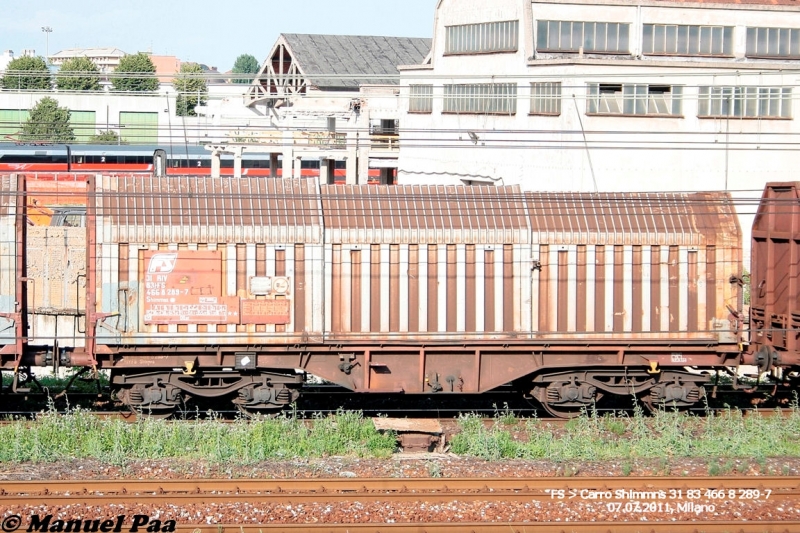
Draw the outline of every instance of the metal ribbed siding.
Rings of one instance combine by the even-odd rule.
[[[528,331],[530,287],[524,269],[530,255],[526,210],[519,187],[375,186],[322,186],[321,190],[326,232],[326,328],[337,338],[361,338],[372,333],[388,340],[405,338],[442,340],[448,337],[476,339],[502,336],[503,332]]]
[[[740,289],[728,280],[742,275],[739,225],[729,196],[723,193],[673,194],[617,194],[527,193],[526,197],[531,215],[533,258],[541,267],[534,271],[532,295],[532,326],[542,335],[572,333],[577,337],[617,338],[716,337],[712,321],[726,319],[730,313],[726,306],[739,309]]]
[[[15,225],[17,198],[17,182],[16,175],[2,175],[0,179],[0,313],[15,313],[15,301],[16,281],[20,274],[16,272],[16,234]],[[14,344],[15,331],[10,320],[0,317],[0,345]]]
[[[101,289],[102,312],[119,314],[105,321],[108,327],[99,329],[102,343],[128,342],[134,344],[161,343],[168,337],[173,344],[197,343],[197,333],[203,334],[203,343],[230,342],[255,343],[294,342],[321,332],[322,235],[319,196],[315,180],[275,180],[260,178],[227,178],[191,177],[148,178],[130,177],[103,177],[98,193],[98,242],[101,249]],[[291,322],[287,324],[176,324],[146,325],[142,319],[141,284],[145,250],[186,251],[222,251],[223,294],[248,298],[248,280],[253,276],[285,276],[290,278]]]

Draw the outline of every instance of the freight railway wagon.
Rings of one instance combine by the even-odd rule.
[[[94,176],[87,180],[87,220],[84,228],[30,226],[26,223],[25,176],[3,176],[0,209],[0,344],[0,368],[14,374],[13,390],[24,389],[22,377],[29,367],[70,365],[109,370],[119,398],[134,408],[165,416],[193,397],[217,398],[221,410],[233,404],[248,412],[274,412],[296,399],[308,373],[356,391],[443,395],[481,393],[509,384],[534,397],[551,413],[569,417],[604,396],[636,396],[646,405],[691,406],[700,400],[710,372],[735,370],[741,364],[758,364],[763,372],[785,366],[787,377],[797,364],[797,276],[785,281],[787,269],[797,270],[798,211],[797,184],[769,185],[766,195],[780,195],[794,215],[788,227],[768,199],[762,204],[754,232],[754,343],[745,344],[741,234],[730,196],[722,192],[621,194],[522,193],[518,187],[326,186],[313,179]]]

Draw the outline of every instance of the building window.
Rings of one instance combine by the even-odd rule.
[[[800,29],[774,28],[747,28],[746,57],[782,58],[795,58],[800,57]]]
[[[629,43],[630,23],[553,21],[540,20],[537,24],[537,52],[578,52],[582,49],[585,53],[629,53]]]
[[[680,116],[682,112],[682,87],[666,85],[589,83],[587,87],[587,114],[666,116]]]
[[[700,87],[699,93],[698,112],[698,117],[726,117],[749,118],[791,118],[791,107],[792,91],[791,87]]]
[[[410,88],[409,113],[432,113],[433,93],[433,85],[411,85]]]
[[[652,55],[716,56],[733,56],[733,27],[722,26],[669,25],[663,24],[644,24],[642,50],[643,54]]]
[[[457,54],[508,52],[516,52],[518,48],[519,22],[515,21],[507,21],[451,26],[446,27],[446,36],[445,55]]]
[[[444,102],[443,113],[504,114],[516,114],[517,85],[509,83],[500,83],[496,84],[468,84],[444,85]]]
[[[553,115],[560,115],[561,111],[561,82],[539,82],[537,83],[531,83],[531,95],[530,114]]]

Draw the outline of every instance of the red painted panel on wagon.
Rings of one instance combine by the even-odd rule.
[[[145,265],[143,293],[144,297],[144,323],[149,324],[212,324],[239,323],[239,298],[222,296],[222,256],[220,251],[146,251],[144,255]]]

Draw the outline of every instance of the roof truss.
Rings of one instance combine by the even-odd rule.
[[[308,81],[299,66],[296,62],[293,55],[285,42],[281,39],[273,49],[270,55],[261,68],[247,94],[249,107],[265,100],[273,102],[277,100],[286,99],[292,96],[305,94],[308,86]]]

